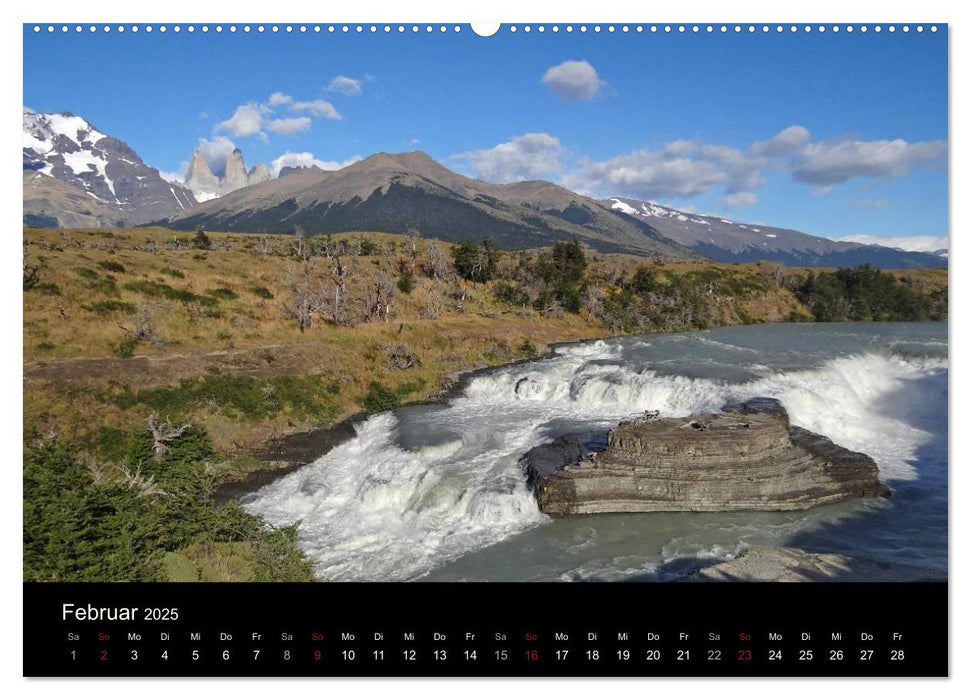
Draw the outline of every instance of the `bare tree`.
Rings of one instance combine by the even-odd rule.
[[[154,461],[160,461],[164,456],[170,447],[172,442],[183,435],[192,427],[188,424],[177,426],[168,420],[162,420],[156,413],[152,413],[148,418],[147,425],[153,439]]]
[[[295,240],[291,247],[291,251],[293,256],[303,260],[309,259],[311,251],[304,232],[302,228],[298,227],[295,232]]]
[[[332,283],[327,291],[327,298],[330,304],[329,312],[334,322],[339,325],[346,325],[349,321],[347,312],[348,298],[346,283],[349,271],[347,266],[339,256],[335,255],[332,259]]]
[[[128,323],[127,325],[118,324],[121,329],[139,341],[149,342],[159,348],[166,343],[157,330],[155,322],[155,313],[156,309],[146,304],[142,304],[138,309],[136,313]]]
[[[369,321],[375,318],[380,318],[383,313],[386,321],[390,317],[391,305],[396,289],[394,281],[383,269],[376,274],[373,282],[367,286],[365,294],[365,322]]]
[[[405,250],[407,255],[410,259],[410,271],[414,272],[415,269],[418,263],[419,253],[419,248],[418,241],[422,234],[416,229],[408,228],[408,236],[405,245]]]
[[[320,311],[324,303],[324,292],[316,275],[316,266],[308,259],[304,259],[299,267],[288,267],[287,274],[291,297],[290,302],[283,305],[284,317],[297,320],[301,333],[313,325],[313,316]]]
[[[440,246],[433,244],[426,245],[426,258],[424,269],[426,275],[437,281],[443,281],[454,275],[454,268],[445,253]]]
[[[33,288],[40,281],[40,267],[29,262],[27,253],[28,249],[28,244],[25,240],[23,244],[23,291],[25,292]]]

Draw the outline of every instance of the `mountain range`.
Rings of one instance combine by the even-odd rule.
[[[682,212],[652,202],[618,197],[607,200],[612,208],[646,222],[663,235],[692,250],[699,255],[718,262],[753,262],[761,260],[770,260],[793,266],[826,267],[845,267],[868,263],[881,268],[946,267],[946,251],[916,252],[877,245],[837,241],[792,230],[756,224],[741,223],[721,217]]]
[[[681,211],[650,202],[621,197],[597,200],[542,180],[504,184],[489,183],[453,172],[422,152],[378,153],[339,170],[284,169],[276,179],[262,163],[247,171],[238,148],[230,155],[220,176],[213,173],[200,150],[193,153],[183,184],[166,181],[122,141],[102,133],[80,117],[69,114],[41,114],[24,111],[24,221],[25,225],[75,227],[120,226],[154,223],[180,230],[204,229],[256,233],[287,233],[301,230],[309,234],[355,231],[415,232],[447,241],[490,239],[504,249],[543,247],[559,241],[578,240],[599,251],[676,259],[706,259],[722,262],[773,261],[789,265],[839,267],[869,263],[882,268],[946,267],[946,256],[828,239],[788,229],[737,222],[724,218]]]
[[[659,234],[652,226],[634,217],[622,215],[601,201],[590,199],[549,182],[527,181],[499,186],[454,173],[422,152],[398,154],[379,153],[336,171],[309,170],[297,171],[259,185],[243,188],[167,218],[163,224],[181,230],[206,229],[282,233],[301,229],[310,234],[373,230],[402,233],[414,230],[425,236],[451,241],[492,239],[500,247],[512,249],[542,246],[577,238],[602,251],[657,255],[667,258],[698,258],[694,253]]]
[[[83,118],[69,113],[45,114],[25,110],[23,116],[23,182],[24,224],[40,226],[82,227],[123,226],[143,224],[166,217],[196,205],[196,199],[187,188],[163,180],[158,170],[149,166],[124,142],[101,132]]]

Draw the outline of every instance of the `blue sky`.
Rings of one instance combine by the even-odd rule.
[[[35,33],[27,25],[24,44],[24,104],[37,111],[71,111],[86,118],[103,131],[126,141],[149,165],[177,174],[199,144],[216,167],[232,145],[242,149],[247,163],[310,163],[332,168],[378,151],[422,150],[456,171],[490,180],[549,179],[590,195],[643,197],[688,210],[797,229],[824,236],[939,237],[947,235],[947,32],[789,33],[588,33],[502,31],[490,38],[476,37],[466,26],[461,33],[292,33],[109,33]]]

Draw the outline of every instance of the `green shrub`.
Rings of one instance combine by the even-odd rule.
[[[115,355],[120,358],[128,358],[132,357],[139,343],[138,339],[133,336],[128,336],[121,340],[114,348]]]
[[[80,267],[74,267],[73,270],[78,276],[86,280],[91,281],[99,280],[101,276],[97,272],[88,268]]]
[[[159,271],[163,274],[174,278],[183,279],[185,278],[185,274],[180,270],[175,268],[167,267],[162,267]]]
[[[426,378],[420,377],[413,381],[403,383],[397,386],[394,392],[399,398],[403,398],[409,395],[420,391],[424,389],[427,383]]]
[[[49,351],[55,349],[56,345],[48,341],[43,341],[35,346],[36,349],[40,351]]]
[[[263,299],[270,300],[274,298],[274,294],[267,288],[262,286],[253,285],[253,286],[248,287],[248,291],[259,297]]]
[[[516,349],[518,354],[526,358],[533,358],[538,355],[538,351],[535,345],[529,339],[524,339],[520,345]]]
[[[475,282],[486,282],[494,278],[498,269],[499,251],[489,239],[484,239],[481,247],[469,241],[462,241],[452,248],[453,260],[456,270],[460,276],[467,280]]]
[[[378,244],[369,238],[362,238],[360,241],[360,246],[359,248],[361,256],[369,256],[378,254],[379,250]]]
[[[260,420],[283,412],[302,417],[309,417],[321,423],[331,420],[338,411],[329,397],[339,392],[339,385],[323,375],[290,376],[284,375],[268,378],[244,376],[209,375],[197,380],[184,379],[176,386],[151,388],[133,392],[127,389],[113,396],[102,396],[103,400],[127,411],[142,405],[162,415],[182,415],[204,407],[217,410],[224,415],[237,420]]]
[[[43,282],[35,285],[33,289],[49,296],[58,296],[62,294],[57,284],[48,282]]]
[[[296,527],[272,529],[259,517],[246,513],[236,502],[218,506],[210,498],[210,480],[207,462],[213,455],[205,433],[191,427],[173,441],[161,460],[155,461],[151,437],[146,430],[136,431],[130,442],[125,470],[81,458],[75,449],[57,440],[41,442],[25,435],[23,467],[23,568],[25,581],[91,581],[96,582],[169,580],[174,558],[191,546],[239,543],[237,551],[246,555],[247,570],[255,581],[312,581],[312,569],[296,545]],[[185,566],[177,568],[184,579],[192,579]]]
[[[370,384],[368,393],[362,398],[362,406],[368,413],[379,413],[395,409],[400,405],[400,399],[397,393],[380,383],[375,381]]]
[[[85,305],[81,305],[83,309],[105,316],[114,313],[122,312],[130,314],[136,312],[136,306],[133,304],[116,300],[102,300]]]
[[[210,289],[205,292],[208,296],[223,300],[234,300],[238,298],[238,294],[231,289],[220,287],[221,288]]]
[[[405,294],[410,294],[415,287],[415,281],[413,273],[407,269],[403,269],[397,281],[397,286],[400,291]]]
[[[105,270],[112,272],[121,273],[127,272],[123,265],[117,262],[113,261],[102,261],[98,263],[99,267]]]
[[[217,305],[219,300],[213,296],[196,294],[188,290],[182,290],[176,289],[166,284],[148,280],[138,280],[123,284],[124,289],[142,294],[146,296],[174,300],[187,304],[195,302],[208,307]]]
[[[197,231],[192,241],[193,246],[198,249],[207,250],[211,249],[212,245],[211,240],[203,229],[199,228]]]

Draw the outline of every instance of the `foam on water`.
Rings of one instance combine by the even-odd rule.
[[[778,398],[789,412],[792,423],[827,436],[843,446],[870,454],[878,463],[884,480],[914,479],[912,462],[915,452],[931,435],[881,410],[881,399],[907,390],[913,380],[946,370],[946,361],[868,353],[832,359],[816,369],[769,373],[753,381],[735,383],[665,374],[622,360],[622,346],[599,342],[562,347],[553,358],[473,377],[462,395],[443,407],[426,407],[429,420],[459,436],[406,451],[395,442],[400,419],[392,412],[374,416],[356,425],[357,436],[304,467],[261,489],[243,504],[277,526],[300,521],[299,542],[323,580],[402,580],[416,578],[450,561],[547,521],[526,488],[518,462],[523,453],[551,436],[550,426],[564,421],[603,426],[643,410],[659,410],[662,415],[683,416],[716,410],[728,402],[762,395]],[[673,541],[665,558],[684,555]],[[582,570],[562,574],[567,579],[582,578]],[[636,569],[639,564],[627,562],[617,570]]]

